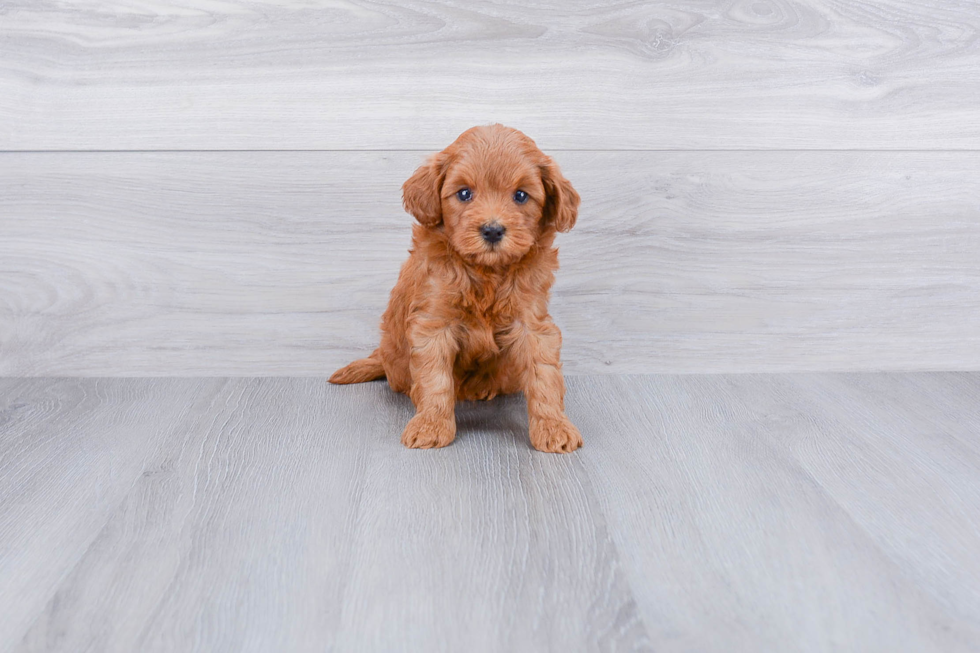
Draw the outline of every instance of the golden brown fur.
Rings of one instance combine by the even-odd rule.
[[[580,197],[553,162],[524,133],[499,125],[472,128],[418,169],[403,187],[404,206],[420,223],[413,227],[413,244],[383,316],[381,345],[369,356],[338,370],[329,380],[334,383],[355,383],[386,377],[393,389],[411,396],[417,411],[401,437],[405,446],[421,448],[450,445],[455,435],[454,401],[490,399],[499,394],[523,391],[527,400],[531,444],[544,452],[570,452],[582,445],[581,435],[564,414],[564,388],[560,359],[561,334],[548,313],[548,297],[559,262],[553,243],[557,231],[568,231],[575,223]],[[492,230],[504,228],[502,239],[494,244]]]

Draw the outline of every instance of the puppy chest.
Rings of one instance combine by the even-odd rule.
[[[468,315],[462,321],[459,358],[462,363],[472,363],[477,364],[488,361],[502,354],[502,346],[500,340],[500,334],[506,330],[513,320],[496,316]]]
[[[506,334],[513,328],[519,314],[525,308],[526,300],[518,290],[518,276],[507,274],[472,281],[449,301],[453,303],[459,327],[459,342],[460,346],[458,360],[464,367],[477,368],[502,355],[506,346]]]

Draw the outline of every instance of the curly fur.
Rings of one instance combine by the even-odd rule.
[[[417,219],[410,256],[402,268],[381,323],[381,344],[369,357],[349,364],[330,377],[332,383],[358,383],[386,377],[393,390],[409,394],[417,409],[402,435],[402,443],[413,448],[444,447],[453,441],[456,430],[454,412],[455,400],[488,400],[499,394],[524,392],[528,404],[530,441],[537,450],[569,453],[582,445],[581,435],[564,414],[564,387],[560,359],[561,334],[548,313],[549,292],[558,266],[558,253],[553,244],[556,233],[570,230],[575,225],[580,197],[555,164],[523,133],[497,124],[468,129],[450,146],[427,161],[403,185],[404,208]],[[490,244],[481,236],[481,227],[492,222],[506,229],[501,242]],[[461,188],[471,189],[473,199],[463,202],[456,195]],[[527,203],[521,204],[513,199],[517,189],[528,193]]]

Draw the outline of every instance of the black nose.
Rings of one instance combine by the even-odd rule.
[[[498,242],[502,239],[506,229],[498,224],[493,223],[481,226],[480,231],[483,238],[487,243],[493,244]]]

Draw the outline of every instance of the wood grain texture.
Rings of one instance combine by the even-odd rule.
[[[737,0],[680,0],[668,3],[537,2],[533,3],[431,2],[105,2],[42,3],[7,0],[0,16],[0,150],[152,149],[437,149],[473,124],[500,121],[526,131],[546,148],[597,149],[879,149],[980,149],[980,39],[980,15],[973,0]]]
[[[146,481],[146,465],[163,443],[186,427],[188,416],[209,408],[206,399],[215,394],[212,380],[128,380],[122,383],[102,380],[22,380],[4,379],[0,381],[0,591],[0,648],[8,650],[53,599],[64,581],[86,556],[98,551],[107,525],[136,488]],[[91,625],[94,633],[111,628],[112,624],[81,624],[83,630]],[[125,579],[130,589],[142,587],[139,578]],[[113,591],[126,591],[124,584]]]
[[[383,398],[381,409],[389,418],[368,437],[377,440],[366,466],[360,518],[354,526],[353,557],[336,646],[344,651],[573,651],[652,650],[595,499],[594,491],[578,458],[537,453],[528,444],[525,401],[515,396],[493,404],[464,404],[457,411],[458,441],[434,456],[406,456],[398,437],[414,410],[407,399],[378,384],[369,399]],[[349,417],[355,422],[367,407],[363,399]],[[362,399],[366,392],[355,387],[349,393]]]
[[[416,455],[402,447],[397,434],[412,413],[408,401],[379,384],[339,390],[321,379],[216,380],[161,445],[148,447],[126,497],[119,499],[62,576],[57,590],[29,603],[32,621],[6,622],[0,640],[21,651],[272,651],[648,650],[645,635],[582,466],[576,459],[541,455],[528,446],[518,400],[461,410],[460,421],[467,434],[453,447],[430,456]],[[36,569],[57,552],[38,544],[19,555],[33,563],[31,568],[3,563],[0,572],[15,579],[31,598],[41,593],[30,585]],[[57,394],[60,385],[24,382],[18,393],[21,412],[39,412],[29,394]],[[44,508],[13,492],[34,515],[12,525],[22,529],[39,520],[70,541]],[[49,500],[64,492],[58,475],[39,478],[37,495]],[[77,385],[118,395],[135,382],[92,380]],[[3,458],[0,478],[42,462]],[[159,386],[176,383],[184,394],[199,381],[158,381]],[[43,436],[56,441],[65,437],[55,423]],[[156,417],[144,404],[135,400],[129,410]],[[498,423],[492,417],[502,408],[508,419]],[[3,592],[4,604],[17,595]],[[139,428],[129,438],[138,443]]]
[[[569,381],[568,410],[586,437],[586,448],[568,457],[537,453],[527,444],[525,406],[518,396],[458,407],[459,439],[443,451],[404,450],[397,436],[412,412],[408,400],[379,383],[337,388],[320,379],[0,379],[0,612],[0,649],[14,651],[439,651],[691,650],[706,651],[968,651],[980,648],[980,569],[974,553],[980,546],[979,374],[911,374],[576,377]]]
[[[559,240],[562,262],[551,308],[565,335],[563,354],[567,374],[822,370],[980,369],[980,199],[980,163],[974,153],[714,152],[564,152],[557,158],[584,198],[578,226]],[[410,218],[400,208],[400,185],[425,155],[421,152],[243,153],[13,153],[0,155],[0,375],[322,375],[373,349],[378,341],[378,321],[409,244]]]
[[[583,462],[593,478],[601,506],[649,633],[659,650],[684,651],[975,651],[980,644],[980,570],[975,553],[980,545],[980,460],[976,446],[980,417],[976,405],[977,375],[771,375],[573,378],[576,393],[567,410],[587,439]]]
[[[355,516],[363,466],[360,443],[352,424],[337,420],[336,412],[345,410],[342,396],[326,402],[324,381],[269,380],[225,380],[197,401],[182,424],[161,447],[145,456],[141,475],[92,543],[26,632],[12,638],[22,649],[45,651],[219,651],[324,651],[337,627],[350,553],[349,525]]]

